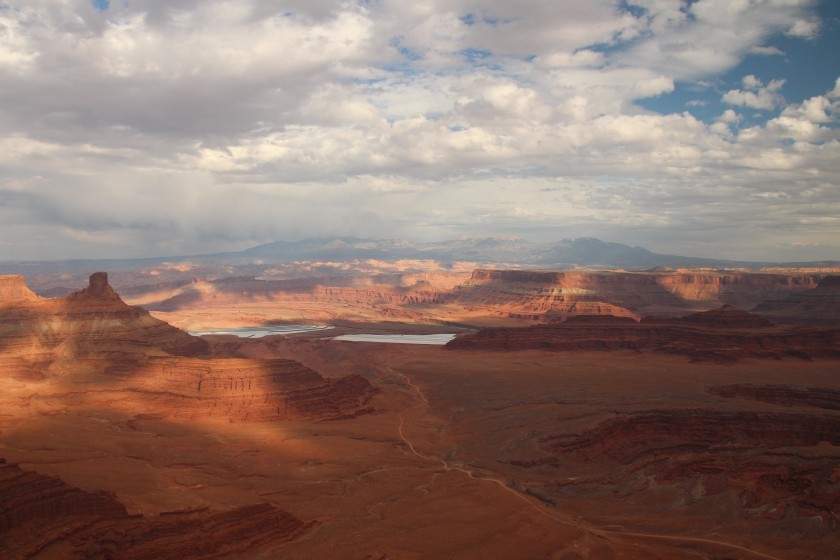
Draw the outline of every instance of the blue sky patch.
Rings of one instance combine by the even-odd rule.
[[[840,2],[823,2],[818,12],[822,22],[822,28],[818,37],[810,40],[779,33],[767,40],[764,45],[776,54],[749,54],[736,66],[724,74],[699,82],[676,82],[674,91],[657,97],[637,100],[637,104],[643,108],[663,114],[688,112],[707,123],[713,122],[727,109],[734,109],[741,118],[740,126],[763,125],[767,120],[777,117],[784,106],[790,103],[799,103],[832,90],[840,73],[840,14]],[[771,109],[759,109],[729,104],[723,101],[724,95],[729,91],[745,89],[743,81],[746,76],[754,76],[765,86],[774,80],[785,80],[779,91],[780,98],[778,106]]]

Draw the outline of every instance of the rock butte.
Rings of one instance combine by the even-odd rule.
[[[768,310],[768,314],[788,320],[835,322],[839,319],[824,304],[833,297],[835,310],[838,298],[826,287],[815,289],[826,275],[822,273],[772,273],[697,271],[618,272],[600,271],[543,271],[476,269],[469,273],[451,273],[357,275],[350,273],[335,277],[281,279],[237,277],[192,281],[160,288],[150,285],[136,286],[131,289],[131,301],[145,306],[158,316],[175,324],[193,328],[203,321],[216,321],[207,327],[237,326],[229,322],[244,315],[263,323],[275,320],[329,322],[344,320],[365,322],[390,321],[421,323],[456,323],[473,326],[505,326],[552,322],[579,315],[606,315],[639,318],[646,316],[677,317],[693,311],[711,310],[726,304],[749,310],[766,301],[785,301],[784,318],[778,310]],[[810,302],[808,308],[792,304],[801,297]]]
[[[0,317],[0,347],[3,351],[0,361],[7,366],[7,375],[21,379],[72,380],[73,384],[106,385],[115,403],[124,402],[131,408],[141,402],[175,416],[221,416],[240,421],[249,420],[264,421],[295,418],[325,418],[357,415],[370,410],[366,403],[377,391],[359,375],[328,381],[314,371],[293,360],[208,359],[209,344],[153,317],[142,308],[126,305],[108,283],[107,274],[99,272],[91,275],[89,286],[64,298],[55,300],[33,299],[21,287],[9,288],[11,304]],[[9,284],[17,285],[20,280],[14,279]],[[192,355],[206,358],[185,358]]]

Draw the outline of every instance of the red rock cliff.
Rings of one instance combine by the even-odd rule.
[[[125,560],[156,559],[184,560],[256,557],[301,536],[313,526],[270,504],[255,504],[224,511],[202,510],[164,513],[158,516],[129,515],[124,505],[112,495],[101,492],[89,492],[68,485],[60,479],[21,469],[0,459],[0,558],[31,559],[72,558],[99,559],[119,558]]]
[[[803,358],[840,357],[840,329],[816,328],[776,327],[762,318],[725,305],[722,309],[689,315],[679,319],[647,319],[637,323],[614,320],[595,321],[576,319],[557,324],[532,326],[524,328],[487,328],[472,334],[460,335],[445,345],[447,349],[524,350],[528,349],[567,350],[606,350],[627,349],[680,354],[701,360],[729,361],[747,357],[781,358],[787,356]]]
[[[39,354],[41,363],[59,357],[66,359],[88,355],[103,355],[109,353],[120,355],[159,352],[186,356],[207,354],[207,343],[153,317],[143,308],[126,305],[108,283],[107,274],[102,272],[91,275],[89,286],[65,298],[47,299],[36,296],[24,286],[18,276],[3,283],[5,297],[0,302],[13,303],[0,306],[0,348],[6,356],[15,354],[33,359]]]
[[[17,304],[21,302],[31,302],[39,299],[37,295],[26,286],[23,276],[15,275],[0,275],[0,307],[13,304]]]

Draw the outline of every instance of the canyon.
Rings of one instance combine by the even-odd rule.
[[[300,272],[183,280],[181,271],[157,285],[141,273],[115,290],[107,273],[90,274],[86,288],[51,298],[35,294],[20,275],[0,278],[0,557],[21,558],[443,558],[672,559],[833,559],[840,546],[840,331],[831,309],[839,283],[830,272],[506,270],[465,266],[456,270],[417,262],[337,275],[297,276]],[[190,336],[182,328],[281,324],[297,320],[336,328],[248,339],[229,335]],[[460,332],[446,347],[335,340],[336,335],[361,331],[391,333]]]
[[[524,327],[499,327],[482,329],[475,333],[461,335],[446,344],[449,349],[493,349],[500,351],[535,349],[548,349],[557,351],[626,349],[641,352],[647,351],[685,355],[694,360],[733,361],[750,357],[781,359],[788,357],[810,360],[814,358],[840,358],[840,327],[819,327],[779,326],[757,315],[726,305],[718,309],[691,314],[678,318],[660,318],[646,317],[637,323],[633,318],[606,316],[577,316],[555,324]]]
[[[447,325],[467,327],[518,326],[556,322],[577,315],[605,315],[621,317],[678,317],[691,312],[712,310],[725,304],[762,314],[779,321],[806,324],[837,324],[840,289],[831,283],[832,272],[791,271],[781,272],[674,270],[641,272],[504,270],[472,267],[472,263],[462,263],[446,268],[437,263],[417,262],[395,264],[368,262],[357,263],[338,273],[309,275],[305,266],[268,269],[258,276],[189,277],[190,270],[172,278],[162,286],[136,279],[126,283],[126,302],[145,307],[156,317],[184,329],[193,329],[291,323],[327,324],[384,322],[421,325]]]

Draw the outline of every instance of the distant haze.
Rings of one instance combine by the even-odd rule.
[[[823,0],[733,2],[729,0],[578,0],[412,2],[352,0],[184,0],[180,2],[123,0],[8,0],[0,6],[0,259],[132,258],[242,250],[263,243],[335,236],[409,240],[418,243],[503,234],[537,243],[591,237],[645,247],[656,253],[748,261],[799,261],[840,259],[840,2]]]
[[[117,272],[142,271],[141,277],[158,266],[168,271],[176,270],[192,275],[199,274],[196,270],[215,270],[211,276],[240,276],[259,275],[266,271],[274,274],[273,266],[284,263],[299,263],[311,271],[323,266],[334,271],[384,267],[394,270],[417,267],[447,268],[455,264],[462,269],[464,265],[475,266],[560,269],[571,268],[643,270],[658,268],[735,268],[758,269],[775,266],[802,268],[839,268],[840,261],[746,261],[713,259],[655,253],[645,248],[591,238],[565,239],[557,242],[537,243],[511,238],[471,238],[428,243],[417,243],[396,239],[334,238],[313,238],[292,242],[277,242],[256,246],[242,251],[141,259],[0,262],[0,274],[20,274],[30,277],[37,275],[68,278],[73,274],[88,275],[91,270],[99,269]]]

